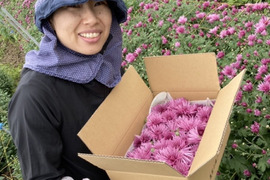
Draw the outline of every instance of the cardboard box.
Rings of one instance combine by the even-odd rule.
[[[215,179],[216,174],[230,133],[229,117],[233,106],[234,100],[244,75],[244,70],[225,87],[220,90],[215,54],[213,53],[203,53],[201,54],[177,55],[173,56],[151,57],[145,58],[146,69],[149,80],[150,88],[147,87],[136,71],[132,66],[125,73],[121,81],[113,90],[78,134],[82,140],[94,154],[79,154],[79,156],[97,166],[106,170],[112,180],[206,180]],[[150,105],[155,95],[163,91],[168,92],[175,98],[183,97],[189,100],[205,100],[206,98],[215,99],[216,101],[200,144],[187,177],[183,176],[168,165],[162,162],[130,159],[123,157],[132,143],[135,135],[139,135],[147,117]]]

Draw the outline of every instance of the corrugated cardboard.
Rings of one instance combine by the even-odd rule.
[[[220,90],[216,61],[214,53],[204,53],[200,54],[178,55],[173,56],[151,57],[145,58],[146,69],[149,80],[150,88],[147,87],[134,68],[131,66],[124,75],[120,83],[116,86],[82,129],[78,135],[87,146],[94,154],[79,154],[79,156],[97,166],[106,170],[112,180],[202,180],[215,179],[216,173],[222,157],[230,132],[230,127],[228,122],[236,94],[243,78],[245,71],[243,71],[236,77],[224,88]],[[189,100],[204,100],[207,98],[216,99],[216,101],[200,144],[187,177],[182,176],[182,175],[165,163],[153,161],[128,159],[123,157],[132,143],[135,135],[139,135],[147,117],[150,105],[155,95],[164,91],[170,93],[174,99],[183,97]]]

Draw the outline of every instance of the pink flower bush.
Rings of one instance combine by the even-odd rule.
[[[147,116],[147,121],[140,135],[135,137],[132,150],[127,153],[127,157],[137,159],[141,159],[161,161],[166,163],[174,168],[179,172],[185,176],[187,175],[200,142],[212,110],[212,106],[194,104],[183,98],[172,100],[164,104],[159,104],[151,108],[151,113]]]

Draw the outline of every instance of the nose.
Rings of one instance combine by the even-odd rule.
[[[85,5],[82,11],[82,20],[83,24],[87,25],[91,25],[91,26],[97,23],[98,22],[98,18],[96,13],[92,8],[92,7],[86,5],[86,7]]]

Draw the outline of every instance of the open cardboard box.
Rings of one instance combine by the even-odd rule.
[[[229,117],[232,109],[235,97],[239,88],[245,72],[244,70],[237,76],[225,87],[220,90],[215,54],[213,53],[202,53],[200,54],[176,55],[172,56],[150,57],[145,58],[145,65],[149,80],[150,90],[146,85],[136,71],[132,66],[128,68],[121,81],[112,91],[81,130],[78,135],[87,146],[91,150],[93,154],[79,154],[80,157],[101,168],[106,170],[112,180],[202,180],[215,179],[216,174],[230,133]],[[179,98],[183,97],[189,100],[204,100],[207,98],[216,99],[216,101],[200,144],[195,156],[188,175],[185,177],[165,163],[146,160],[137,160],[125,158],[125,154],[134,140],[134,136],[140,134],[148,113],[150,105],[155,95],[161,92],[169,92],[173,98]]]

